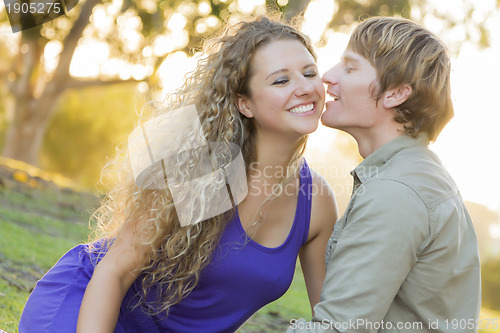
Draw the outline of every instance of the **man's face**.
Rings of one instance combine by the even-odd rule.
[[[342,130],[352,134],[360,130],[368,130],[378,124],[380,116],[375,98],[373,92],[376,91],[377,78],[377,74],[376,70],[367,59],[347,48],[342,56],[341,61],[329,70],[323,76],[323,81],[327,86],[327,94],[334,99],[326,103],[326,109],[321,118],[322,123],[326,126]]]

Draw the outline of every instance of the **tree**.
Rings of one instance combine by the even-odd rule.
[[[138,1],[128,0],[105,2],[98,0],[83,0],[64,16],[37,27],[18,33],[17,52],[8,68],[0,64],[0,81],[6,82],[11,100],[5,105],[9,118],[2,155],[37,165],[39,152],[47,127],[55,112],[57,103],[64,92],[69,89],[146,81],[151,86],[159,86],[157,73],[160,66],[170,53],[182,50],[189,53],[199,48],[201,41],[221,27],[223,21],[239,15],[238,0],[148,0]],[[366,16],[379,14],[388,15],[398,14],[407,17],[411,16],[413,7],[419,9],[420,13],[427,11],[428,1],[403,0],[336,0],[337,7],[330,22],[329,29],[341,29]],[[93,79],[82,79],[71,75],[70,70],[77,46],[90,40],[99,41],[108,45],[109,58],[118,60],[125,64],[139,66],[146,75],[130,75],[126,77],[120,73],[107,73],[104,66]],[[283,12],[285,19],[290,20],[292,16],[303,13],[312,0],[265,0],[266,5]],[[52,69],[47,68],[44,57],[49,45],[60,49],[57,65]],[[488,38],[487,31],[480,22],[474,26],[481,31],[479,42],[487,46]],[[451,26],[461,23],[436,11],[436,15]],[[463,21],[472,15],[473,9],[469,9]],[[175,39],[180,43],[174,43],[173,35],[184,37]]]
[[[12,100],[7,111],[11,116],[4,143],[3,155],[37,165],[39,151],[49,123],[53,116],[58,100],[67,89],[76,89],[85,87],[123,83],[135,83],[146,80],[155,85],[155,72],[169,53],[179,50],[190,50],[199,44],[202,38],[211,33],[221,24],[220,17],[228,14],[229,2],[199,0],[193,1],[178,1],[159,0],[139,3],[131,0],[124,0],[118,11],[111,2],[103,4],[100,0],[86,0],[69,12],[67,17],[61,17],[43,25],[21,31],[18,41],[18,54],[8,70],[0,73],[0,77],[7,78],[7,86]],[[110,57],[123,60],[127,63],[141,64],[150,72],[144,77],[120,78],[118,74],[111,78],[101,73],[94,79],[81,79],[71,76],[70,67],[77,45],[88,39],[104,40],[110,47]],[[184,43],[166,51],[158,47],[158,52],[152,52],[150,45],[161,42],[168,43],[168,37],[179,32],[177,28],[180,24],[187,37]],[[52,72],[46,68],[44,61],[47,44],[58,41],[61,49],[57,66]],[[125,25],[133,21],[137,24],[134,35],[139,41],[135,47],[131,47],[130,35],[124,36]],[[96,24],[100,13],[113,22],[105,34]],[[147,48],[151,53],[140,52]],[[174,22],[167,26],[164,22]],[[205,29],[199,29],[202,23]]]
[[[11,112],[13,117],[7,131],[3,151],[4,156],[15,158],[29,163],[36,164],[42,140],[47,126],[52,116],[57,101],[65,89],[78,84],[78,81],[70,77],[69,72],[71,60],[79,39],[88,23],[93,9],[100,0],[88,0],[82,5],[80,13],[72,27],[63,40],[64,48],[60,55],[58,67],[52,74],[51,80],[47,80],[47,74],[42,67],[43,52],[48,40],[42,33],[42,25],[30,29],[21,31],[19,42],[20,55],[13,64],[9,76],[13,78],[8,81],[8,88],[14,99]]]

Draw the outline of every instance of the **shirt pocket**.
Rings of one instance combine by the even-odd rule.
[[[342,233],[345,226],[346,217],[346,213],[340,218],[338,219],[334,226],[334,228],[331,236],[327,244],[327,248],[326,252],[325,261],[326,267],[327,267],[336,245]]]

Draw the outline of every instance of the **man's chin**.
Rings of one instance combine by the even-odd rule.
[[[342,129],[337,126],[337,124],[332,119],[328,119],[327,115],[326,117],[325,114],[327,112],[324,112],[320,120],[322,124],[327,127],[335,129]]]

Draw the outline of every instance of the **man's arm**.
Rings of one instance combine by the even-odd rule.
[[[123,299],[127,291],[140,273],[140,268],[145,266],[148,256],[145,254],[149,251],[149,246],[135,244],[137,243],[133,240],[137,237],[133,227],[129,224],[122,229],[104,257],[96,266],[94,272],[85,292],[80,309],[77,326],[77,332],[81,333],[94,332],[92,333],[109,332],[113,332],[117,323],[120,307]]]
[[[327,263],[327,273],[321,296],[321,302],[316,305],[313,320],[316,324],[300,321],[291,326],[288,332],[374,332],[378,331],[365,326],[382,321],[407,275],[417,261],[418,253],[430,234],[427,210],[424,204],[415,192],[404,184],[390,180],[381,180],[359,188],[354,198],[355,201],[342,229],[344,221],[338,221],[335,230],[341,230],[340,235],[332,234],[335,248]]]

